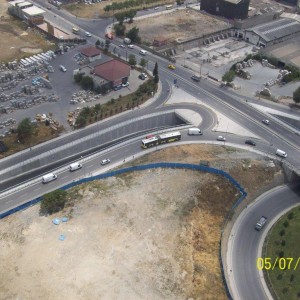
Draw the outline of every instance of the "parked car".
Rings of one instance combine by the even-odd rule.
[[[174,70],[177,68],[172,64],[169,64],[168,67],[169,69]]]
[[[134,47],[134,45],[130,44],[129,43],[128,48],[133,49]]]
[[[252,146],[256,146],[256,143],[252,140],[248,139],[250,140],[245,140],[245,144],[251,145]]]
[[[192,74],[191,79],[197,82],[200,82],[200,77],[195,75],[193,75]]]
[[[125,48],[125,45],[122,44],[118,46],[121,48]]]
[[[148,78],[148,75],[145,73],[140,73],[146,78]]]
[[[110,159],[105,159],[101,161],[101,165],[105,165],[110,163],[111,162]]]
[[[87,32],[85,32],[86,37],[91,37],[92,36],[91,33]]]
[[[223,136],[218,136],[217,139],[219,141],[226,141],[226,138]]]
[[[262,119],[262,123],[266,124],[267,125],[271,124],[270,123],[268,119],[264,119],[263,121]]]
[[[145,80],[146,78],[143,73],[139,75],[138,78],[142,80]]]
[[[127,83],[122,83],[122,87],[128,87],[129,86],[129,82],[125,82]]]
[[[119,85],[115,86],[112,88],[116,91],[122,89],[122,85],[121,84]]]

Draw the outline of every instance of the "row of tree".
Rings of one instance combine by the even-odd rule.
[[[133,7],[138,7],[142,5],[154,3],[159,2],[156,0],[126,0],[128,1],[120,2],[114,2],[111,4],[104,7],[104,11],[106,12],[119,10],[132,8]]]

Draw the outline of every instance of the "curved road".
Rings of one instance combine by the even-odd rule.
[[[264,234],[268,229],[267,225],[280,215],[282,211],[292,207],[297,204],[300,204],[300,186],[280,186],[262,195],[252,204],[247,207],[241,214],[236,221],[232,229],[229,240],[228,245],[227,262],[228,272],[227,276],[230,289],[234,299],[253,300],[259,300],[268,299],[256,266],[256,261],[259,254],[259,245]],[[268,224],[260,231],[255,230],[255,225],[262,215],[268,217]]]

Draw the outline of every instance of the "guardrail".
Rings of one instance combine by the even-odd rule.
[[[241,185],[229,174],[225,171],[201,165],[188,164],[182,163],[173,163],[164,162],[160,163],[156,163],[144,165],[136,166],[129,167],[90,177],[81,179],[77,181],[67,184],[59,189],[65,190],[69,189],[80,184],[85,183],[91,182],[95,180],[103,179],[114,176],[123,174],[129,172],[137,171],[141,171],[149,169],[164,168],[187,169],[201,171],[223,176],[228,180],[240,191],[241,195],[237,201],[233,205],[231,209],[228,213],[224,223],[225,225],[230,214],[233,210],[247,195],[247,194]],[[42,200],[42,196],[32,200],[15,208],[1,214],[0,215],[0,219],[10,215],[16,212],[24,209],[37,203]],[[222,242],[223,230],[222,232],[220,243],[220,260],[222,277],[223,279],[226,292],[229,298],[232,299],[226,280],[224,271],[221,251],[222,247]]]

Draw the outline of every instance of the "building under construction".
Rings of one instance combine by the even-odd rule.
[[[248,12],[250,0],[201,0],[201,10],[205,11],[211,14],[221,16],[230,19],[246,19],[248,16]]]

